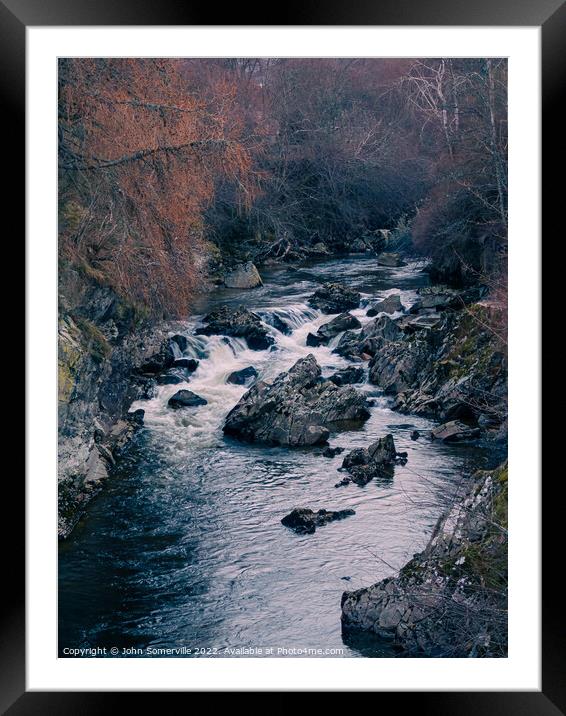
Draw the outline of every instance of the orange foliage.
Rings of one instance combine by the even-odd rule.
[[[101,277],[120,294],[158,315],[181,315],[186,312],[198,281],[198,254],[203,231],[202,212],[213,199],[216,180],[227,177],[240,187],[244,196],[251,197],[247,179],[250,171],[250,156],[242,141],[243,125],[234,109],[236,87],[223,77],[210,84],[205,98],[192,92],[178,65],[182,60],[152,59],[76,59],[60,61],[59,90],[60,248],[62,257]]]

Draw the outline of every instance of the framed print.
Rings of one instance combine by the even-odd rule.
[[[2,691],[6,713],[100,711],[124,692],[233,691],[379,691],[418,697],[437,713],[495,712],[560,713],[564,708],[564,633],[556,589],[541,590],[541,534],[549,551],[556,542],[556,503],[542,502],[540,413],[541,113],[550,132],[563,77],[561,43],[565,9],[557,2],[515,9],[502,2],[470,7],[384,5],[375,10],[303,7],[289,22],[209,25],[204,14],[163,5],[61,7],[3,0],[1,5],[5,106],[14,112],[4,136],[26,115],[26,555],[12,549],[14,584],[25,574],[25,592],[11,592],[2,627]],[[16,504],[22,484],[9,482]]]

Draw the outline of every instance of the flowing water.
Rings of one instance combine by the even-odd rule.
[[[206,656],[266,655],[281,656],[277,649],[289,649],[289,655],[314,655],[301,650],[319,648],[318,656],[390,656],[387,646],[368,640],[343,640],[340,625],[341,592],[365,586],[392,574],[425,545],[440,514],[460,482],[475,469],[495,463],[489,446],[450,446],[409,438],[412,429],[429,430],[432,424],[426,419],[397,414],[375,386],[357,385],[375,400],[371,417],[361,429],[332,435],[330,444],[346,448],[363,447],[391,431],[398,451],[408,451],[408,464],[396,467],[393,479],[335,488],[344,454],[328,460],[319,448],[299,449],[269,448],[239,443],[222,435],[223,418],[245,392],[246,387],[226,384],[226,377],[233,371],[253,364],[267,381],[312,352],[327,376],[349,363],[331,352],[337,338],[328,347],[308,348],[305,336],[330,318],[307,306],[307,297],[323,281],[340,280],[360,291],[365,300],[400,292],[404,306],[410,306],[427,277],[414,264],[397,270],[378,267],[374,259],[357,257],[293,269],[281,268],[264,273],[264,286],[250,291],[220,290],[202,299],[200,314],[221,304],[243,305],[255,311],[269,324],[275,313],[294,328],[290,336],[270,328],[277,343],[274,351],[250,351],[242,340],[191,335],[200,317],[187,321],[184,332],[189,338],[188,354],[201,360],[187,387],[208,400],[206,406],[176,411],[167,408],[167,399],[183,385],[161,386],[155,398],[133,405],[145,409],[145,425],[104,492],[91,503],[87,516],[59,550],[59,648],[117,647],[134,649],[133,655]],[[279,520],[294,507],[337,509],[354,508],[356,515],[318,529],[314,535],[299,536],[282,526]],[[367,322],[363,307],[351,313]],[[181,649],[167,654],[149,649]]]

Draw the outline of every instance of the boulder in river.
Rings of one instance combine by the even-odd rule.
[[[272,384],[259,381],[249,389],[227,416],[223,429],[224,433],[244,441],[292,447],[326,444],[331,430],[343,430],[358,426],[370,417],[366,397],[351,387],[339,387],[321,378],[321,369],[311,353],[297,362],[290,370],[280,374]]]
[[[137,409],[137,410],[127,413],[126,418],[128,421],[136,426],[142,426],[144,422],[145,410],[141,409]]]
[[[259,273],[256,267],[252,262],[249,261],[238,265],[228,272],[224,277],[224,282],[227,288],[246,289],[250,289],[255,288],[263,284]]]
[[[274,344],[274,340],[260,319],[256,314],[249,311],[244,307],[235,308],[224,306],[205,316],[203,320],[204,326],[197,329],[196,335],[221,335],[241,338],[245,339],[249,348],[253,350],[265,350]]]
[[[378,265],[386,267],[400,267],[406,265],[406,263],[398,253],[394,253],[382,252],[377,257],[377,261]]]
[[[327,446],[322,452],[323,457],[332,458],[339,454],[341,454],[344,450],[344,448],[342,447],[337,446],[333,447]]]
[[[177,345],[180,351],[183,352],[187,349],[188,345],[188,340],[186,336],[179,334],[174,334],[169,340]]]
[[[283,525],[292,529],[298,534],[312,534],[316,531],[316,527],[324,526],[330,522],[343,519],[356,513],[351,509],[335,511],[330,511],[322,509],[315,512],[308,508],[295,508],[280,521]]]
[[[366,314],[369,317],[377,316],[380,313],[384,313],[391,314],[403,311],[403,306],[399,294],[395,294],[389,296],[382,300],[372,305],[368,310]]]
[[[347,312],[344,312],[337,316],[327,323],[320,326],[317,332],[318,336],[323,338],[327,342],[332,338],[341,333],[347,330],[353,330],[361,328],[361,323],[356,317]]]
[[[471,427],[457,420],[454,420],[443,424],[435,428],[431,432],[431,437],[436,440],[440,440],[444,442],[459,442],[477,438],[480,433],[480,429],[477,427]]]
[[[366,484],[375,477],[391,477],[397,454],[392,434],[388,434],[373,443],[367,448],[356,448],[346,455],[342,464],[342,468],[349,472],[351,477],[341,481],[335,486],[341,486],[353,482],[361,486]]]
[[[346,331],[342,336],[333,352],[345,357],[361,357],[364,353],[370,357],[375,355],[376,353],[385,343],[398,340],[403,334],[395,322],[386,315],[381,315],[364,326],[361,331]]]
[[[168,402],[168,406],[174,409],[202,406],[207,404],[206,400],[200,396],[189,390],[180,390],[170,398]]]
[[[361,300],[361,296],[359,292],[353,290],[341,283],[325,283],[315,291],[315,292],[309,299],[309,304],[326,314],[340,313],[352,309],[358,308]]]
[[[309,347],[318,347],[322,345],[327,345],[330,340],[324,337],[317,334],[313,334],[312,332],[309,332],[306,339],[306,345]]]
[[[199,361],[195,359],[186,357],[182,357],[174,360],[174,368],[184,368],[190,372],[194,372],[199,365]]]
[[[290,335],[292,332],[292,327],[283,319],[279,315],[275,313],[270,313],[262,316],[265,322],[272,326],[277,330],[285,335]]]
[[[160,346],[159,351],[144,361],[139,368],[139,373],[146,375],[154,375],[162,372],[173,366],[176,357],[172,339],[165,339]]]
[[[227,378],[225,382],[238,385],[245,385],[251,381],[258,376],[258,371],[252,366],[251,366],[232,372]]]
[[[189,381],[189,373],[186,368],[172,368],[160,374],[156,377],[156,382],[161,385],[173,385]]]
[[[362,367],[350,366],[336,372],[336,373],[329,377],[330,381],[339,386],[363,382],[366,373]]]

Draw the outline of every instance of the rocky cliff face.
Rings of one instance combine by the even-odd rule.
[[[431,326],[414,326],[409,317],[398,322],[406,333],[385,342],[375,354],[369,365],[369,378],[386,392],[395,396],[395,409],[425,415],[443,420],[461,419],[494,427],[506,423],[507,366],[505,353],[495,337],[483,325],[486,319],[482,315],[482,307],[477,304],[465,311],[448,312],[438,317],[438,322]]]
[[[398,575],[357,591],[343,593],[342,601],[342,623],[346,638],[354,638],[357,633],[369,632],[394,643],[406,656],[476,657],[505,657],[507,652],[507,464],[495,470],[475,474],[467,490],[440,519],[426,548],[403,567]]]
[[[76,524],[88,500],[98,492],[121,450],[131,437],[139,421],[127,415],[128,407],[148,389],[148,381],[132,372],[158,348],[164,336],[149,329],[133,308],[126,305],[107,288],[92,286],[81,290],[70,302],[68,290],[59,311],[58,356],[58,448],[59,536],[66,537]]]

